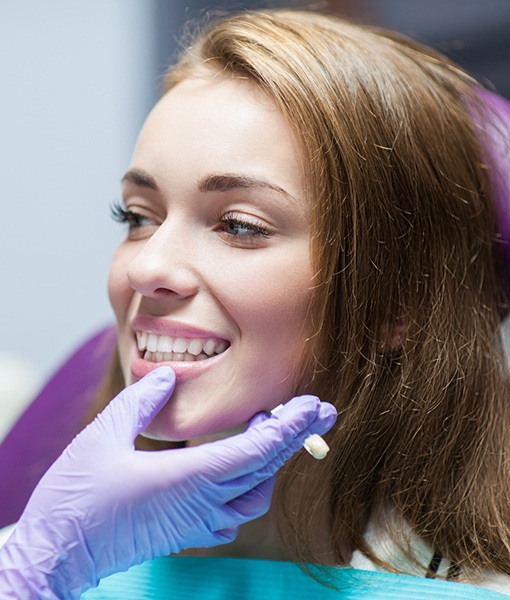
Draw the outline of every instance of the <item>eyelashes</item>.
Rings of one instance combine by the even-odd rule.
[[[128,211],[126,211],[119,200],[111,202],[110,209],[110,215],[112,219],[116,222],[121,223],[126,223],[128,220]]]
[[[155,225],[154,221],[148,217],[136,212],[124,208],[121,202],[117,200],[112,203],[110,207],[110,213],[113,220],[122,224],[127,224],[130,230],[148,225]]]
[[[249,237],[251,236],[267,238],[271,237],[272,233],[264,226],[262,222],[257,219],[249,220],[238,216],[234,213],[230,212],[218,217],[218,220],[222,226],[225,233],[235,237]]]
[[[270,238],[273,234],[267,227],[264,222],[252,215],[248,217],[233,211],[218,214],[215,218],[216,223],[215,230],[220,232],[222,235],[231,240],[235,240],[245,245],[256,243],[256,241]],[[127,224],[130,233],[139,228],[150,226],[153,227],[158,225],[152,218],[124,207],[121,201],[117,200],[110,205],[110,212],[112,219],[116,222],[123,224]]]

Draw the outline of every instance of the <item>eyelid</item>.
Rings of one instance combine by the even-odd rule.
[[[161,215],[155,210],[145,202],[140,202],[135,199],[130,199],[128,198],[123,200],[123,204],[127,212],[131,212],[136,214],[143,218],[149,219],[155,222],[155,224],[161,224],[165,217]]]
[[[242,211],[230,210],[218,216],[219,229],[221,236],[225,242],[234,247],[249,249],[254,249],[264,247],[268,241],[275,233],[267,223],[259,217],[246,213]],[[246,231],[242,233],[238,229]]]
[[[267,230],[271,230],[271,225],[267,221],[256,215],[251,214],[243,211],[233,209],[235,210],[229,210],[223,213],[219,216],[218,220],[224,221],[229,220],[241,222],[262,229]]]
[[[147,210],[137,206],[133,207],[129,206],[125,206],[125,203],[120,201],[114,201],[111,206],[111,215],[114,220],[120,223],[127,225],[130,232],[147,227],[159,227],[158,219]],[[143,223],[143,221],[149,221],[149,223]]]

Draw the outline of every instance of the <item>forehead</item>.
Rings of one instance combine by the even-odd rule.
[[[175,178],[174,170],[179,169],[178,176],[188,175],[196,179],[207,175],[212,172],[240,172],[273,180],[297,197],[303,197],[302,150],[294,132],[273,101],[247,80],[209,77],[184,80],[166,93],[149,115],[138,140],[133,158],[133,164],[150,172],[157,171],[156,175]]]

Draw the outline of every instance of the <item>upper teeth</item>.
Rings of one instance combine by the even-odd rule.
[[[164,335],[158,335],[141,331],[136,332],[138,348],[142,353],[145,352],[144,358],[154,361],[189,360],[205,359],[215,354],[219,354],[226,350],[229,344],[226,340],[220,340],[212,338],[193,338],[175,337]]]

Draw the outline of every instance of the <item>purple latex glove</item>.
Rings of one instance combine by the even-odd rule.
[[[134,440],[167,401],[176,383],[172,369],[161,367],[125,390],[73,441],[45,475],[35,490],[11,537],[0,552],[0,597],[65,599],[78,598],[86,589],[96,586],[101,578],[152,558],[178,552],[189,547],[209,547],[230,542],[236,537],[239,525],[264,514],[270,506],[274,474],[302,445],[305,438],[312,433],[323,434],[337,420],[334,407],[311,396],[298,397],[290,401],[273,416],[257,417],[244,433],[200,446],[153,452],[135,451]]]

